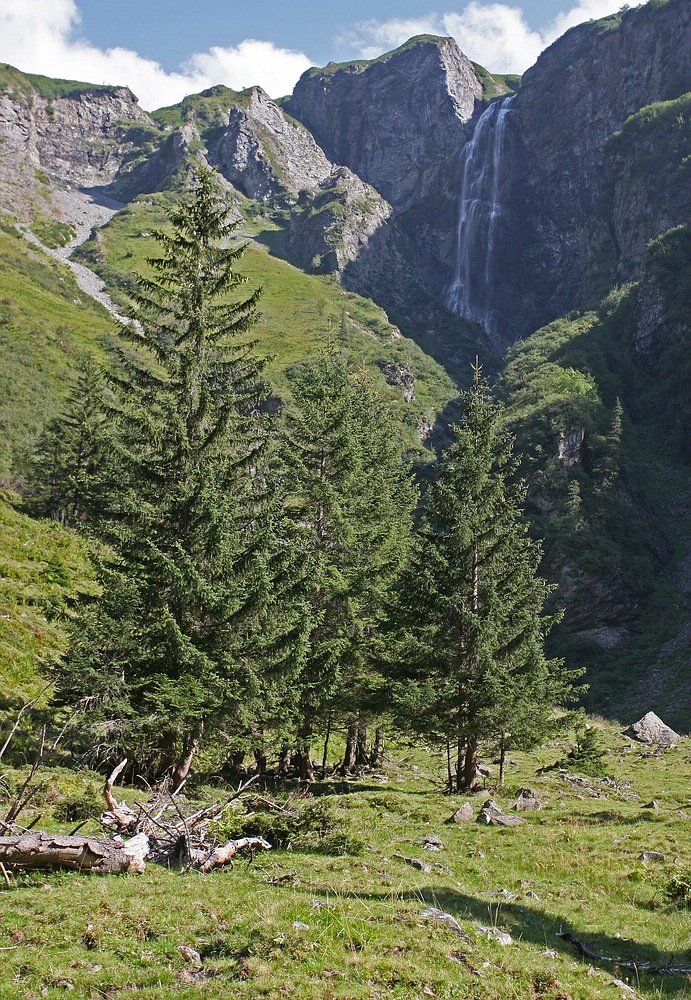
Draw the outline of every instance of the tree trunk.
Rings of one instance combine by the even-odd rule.
[[[245,751],[237,751],[230,755],[227,765],[227,769],[230,776],[236,778],[240,777],[243,772],[243,763],[245,756]]]
[[[11,869],[16,867],[24,870],[61,868],[79,871],[108,874],[128,872],[143,872],[145,867],[144,861],[149,851],[148,837],[141,833],[126,842],[91,837],[65,836],[42,832],[0,838],[0,862]]]
[[[310,782],[314,782],[314,775],[313,766],[311,758],[311,750],[309,744],[305,744],[298,747],[295,756],[295,760],[298,771],[298,776],[301,781]]]
[[[203,730],[203,723],[199,723],[193,732],[187,736],[184,742],[183,747],[182,755],[177,762],[173,770],[171,777],[171,781],[173,790],[177,789],[187,778],[192,762],[200,744]]]
[[[286,778],[288,775],[290,756],[290,752],[287,748],[283,748],[280,753],[278,762],[277,773],[278,777],[282,778]]]
[[[353,772],[355,768],[357,737],[357,725],[354,721],[348,724],[345,751],[341,769],[342,774],[345,775]]]
[[[464,786],[464,773],[466,750],[465,741],[460,737],[457,742],[457,749],[456,772],[455,779],[457,792],[463,791]]]
[[[322,765],[321,770],[322,776],[322,780],[324,780],[326,776],[327,764],[328,748],[330,739],[332,722],[332,715],[330,711],[328,718],[322,757]]]
[[[499,777],[498,781],[500,786],[503,786],[504,782],[505,769],[506,757],[506,748],[505,741],[502,739],[500,747],[500,762]]]
[[[259,775],[264,775],[268,765],[268,760],[266,750],[263,748],[255,748],[254,752],[253,750],[256,765]]]
[[[312,723],[310,719],[305,719],[297,735],[297,740],[298,744],[295,756],[295,760],[300,780],[308,782],[314,781],[314,775],[311,754],[310,738],[312,734]]]
[[[367,724],[364,718],[360,716],[357,726],[356,755],[354,760],[357,767],[365,766],[369,764],[369,759],[367,751]]]
[[[384,730],[378,726],[375,731],[375,737],[373,747],[369,759],[370,765],[374,767],[379,766],[382,762],[384,750]]]
[[[463,764],[463,784],[459,791],[472,792],[476,784],[477,770],[477,761],[478,741],[474,736],[467,739],[465,749],[465,756]]]

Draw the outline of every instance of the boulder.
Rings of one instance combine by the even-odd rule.
[[[526,821],[517,816],[507,816],[501,809],[495,801],[488,799],[482,808],[477,818],[476,822],[483,823],[487,825],[510,826],[515,826],[520,825]]]
[[[458,808],[450,818],[449,822],[458,823],[466,822],[472,820],[474,815],[472,807],[468,801]]]
[[[649,712],[626,731],[627,735],[645,744],[663,747],[671,747],[682,738],[669,727],[653,712]]]

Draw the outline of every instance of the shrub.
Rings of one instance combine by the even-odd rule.
[[[685,864],[676,867],[673,871],[666,876],[661,888],[661,893],[666,902],[676,907],[691,909],[691,864]]]
[[[605,749],[600,736],[596,729],[586,725],[576,736],[575,745],[568,754],[563,763],[573,770],[577,770],[591,777],[602,777],[606,770],[604,761]]]
[[[362,853],[365,843],[342,828],[343,822],[337,815],[335,808],[325,799],[310,798],[290,803],[290,811],[283,812],[259,811],[243,815],[233,815],[219,825],[215,832],[218,837],[233,838],[244,836],[263,836],[276,848],[337,855]]]

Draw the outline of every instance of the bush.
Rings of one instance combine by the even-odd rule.
[[[104,806],[102,794],[94,783],[88,782],[82,787],[69,792],[54,805],[53,812],[53,817],[60,822],[78,822],[99,815],[103,810]]]
[[[676,907],[691,909],[691,864],[685,864],[677,867],[667,876],[661,888],[661,893],[666,902]]]
[[[565,759],[563,763],[571,769],[579,771],[583,774],[592,777],[602,777],[605,773],[605,748],[597,730],[590,726],[585,726],[576,736],[576,743]]]
[[[217,836],[224,838],[235,838],[245,836],[263,836],[276,848],[334,855],[361,854],[365,844],[357,837],[342,829],[343,821],[339,819],[333,805],[323,798],[311,798],[288,803],[289,812],[257,811],[246,815],[232,816],[219,825],[215,832]]]

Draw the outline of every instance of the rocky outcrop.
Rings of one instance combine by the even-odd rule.
[[[209,159],[231,183],[249,198],[261,201],[277,198],[286,203],[294,203],[300,191],[314,192],[331,174],[332,166],[309,132],[301,125],[287,117],[259,86],[243,93],[241,102],[229,109],[228,126],[217,140],[210,144]]]
[[[346,167],[340,167],[322,184],[314,198],[301,198],[302,209],[293,214],[290,224],[289,250],[309,269],[318,273],[335,273],[347,287],[377,296],[377,288],[385,272],[400,273],[404,266],[395,229],[391,226],[392,208],[371,185],[365,183]]]
[[[69,189],[108,185],[131,154],[134,144],[127,131],[135,123],[151,125],[150,117],[139,107],[137,99],[129,89],[67,85],[64,95],[48,99],[33,89],[29,79],[17,74],[20,85],[10,86],[0,97],[0,203],[7,209],[21,215],[30,214],[37,186],[45,195],[52,184]]]
[[[472,116],[483,89],[471,63],[452,39],[422,36],[379,59],[340,65],[332,63],[320,70],[311,69],[301,77],[287,106],[289,112],[309,129],[332,161],[347,166],[375,188],[399,212],[412,209],[430,189],[438,164],[468,138],[465,124]]]
[[[681,739],[679,735],[662,721],[652,710],[628,729],[626,734],[645,744],[666,747],[671,747]]]

